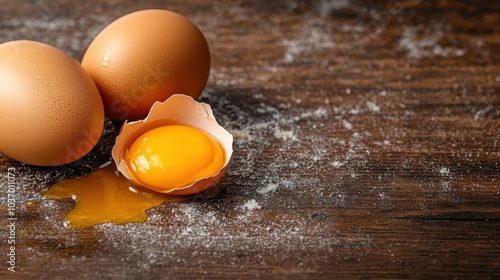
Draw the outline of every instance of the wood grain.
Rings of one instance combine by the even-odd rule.
[[[80,60],[93,37],[105,26],[120,16],[139,9],[164,8],[184,14],[201,28],[210,44],[212,55],[212,75],[201,100],[211,104],[220,123],[235,135],[234,157],[218,192],[187,202],[165,204],[149,211],[148,223],[122,226],[107,224],[84,230],[65,228],[61,223],[74,202],[41,200],[41,194],[56,182],[90,172],[107,160],[120,124],[108,121],[102,140],[90,154],[76,164],[54,168],[38,168],[17,163],[4,156],[0,156],[0,215],[7,226],[7,206],[8,168],[13,166],[17,186],[16,273],[7,271],[8,231],[5,226],[0,230],[1,279],[62,279],[73,278],[147,279],[166,278],[238,279],[427,278],[492,279],[500,277],[500,3],[493,1],[214,1],[84,1],[0,1],[0,42],[18,39],[31,39],[53,44]],[[252,202],[260,207],[248,209]]]

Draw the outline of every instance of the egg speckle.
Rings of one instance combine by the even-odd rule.
[[[90,151],[97,143],[101,135],[104,124],[104,109],[98,90],[94,82],[77,61],[59,49],[43,43],[24,40],[5,43],[0,46],[0,130],[2,134],[0,141],[0,151],[11,158],[31,165],[50,166],[65,164],[78,160]]]
[[[96,83],[102,96],[106,115],[114,120],[136,120],[145,118],[155,101],[164,101],[174,94],[185,94],[197,99],[207,83],[210,67],[210,54],[207,42],[201,31],[190,21],[185,17],[177,13],[165,10],[143,10],[126,15],[113,22],[100,32],[87,49],[82,61],[82,65],[92,77]]]

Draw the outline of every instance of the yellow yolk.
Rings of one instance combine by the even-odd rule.
[[[129,180],[117,173],[115,164],[110,164],[107,166],[80,177],[68,179],[59,182],[52,186],[43,196],[50,199],[61,199],[72,198],[76,201],[76,205],[65,217],[65,225],[76,228],[86,228],[99,224],[111,222],[118,224],[124,224],[134,222],[145,222],[147,219],[147,210],[167,202],[183,201],[192,198],[192,196],[173,196],[152,191],[134,186]]]
[[[143,134],[136,139],[125,153],[124,158],[129,168],[131,174],[140,185],[161,191],[167,191],[188,186],[202,178],[210,177],[217,174],[224,164],[225,156],[223,149],[219,143],[209,135],[203,131],[193,127],[182,125],[168,125],[153,129]]]

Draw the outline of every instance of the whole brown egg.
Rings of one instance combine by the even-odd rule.
[[[8,42],[0,45],[0,152],[18,161],[33,165],[46,166],[52,166],[70,163],[79,159],[88,153],[97,143],[102,133],[104,124],[104,109],[98,90],[94,82],[77,61],[62,51],[47,44],[33,41],[22,40]]]
[[[201,31],[190,21],[185,17],[177,13],[165,10],[142,10],[124,16],[111,23],[97,35],[88,48],[82,60],[82,65],[93,78],[101,94],[107,116],[114,120],[136,120],[145,118],[154,102],[159,101],[164,101],[174,94],[185,94],[197,99],[206,85],[209,76],[210,66],[210,54],[207,42]]]

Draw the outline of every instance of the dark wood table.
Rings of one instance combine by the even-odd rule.
[[[201,28],[210,44],[213,62],[211,76],[201,100],[212,105],[217,118],[235,137],[234,154],[226,176],[214,197],[165,204],[150,210],[147,223],[122,225],[107,224],[81,230],[63,227],[64,216],[75,204],[70,200],[57,201],[42,199],[41,195],[55,182],[89,173],[107,160],[120,124],[108,121],[103,139],[91,153],[76,164],[54,168],[28,167],[0,155],[0,214],[3,226],[0,232],[0,279],[103,279],[280,278],[284,279],[379,278],[415,278],[498,279],[500,270],[500,1],[494,1],[201,1],[12,1],[0,0],[0,42],[21,39],[38,40],[57,46],[79,61],[96,34],[114,19],[133,11],[149,8],[165,8],[184,14]],[[16,273],[8,272],[9,235],[6,193],[9,168],[13,168],[17,189],[16,212]]]

